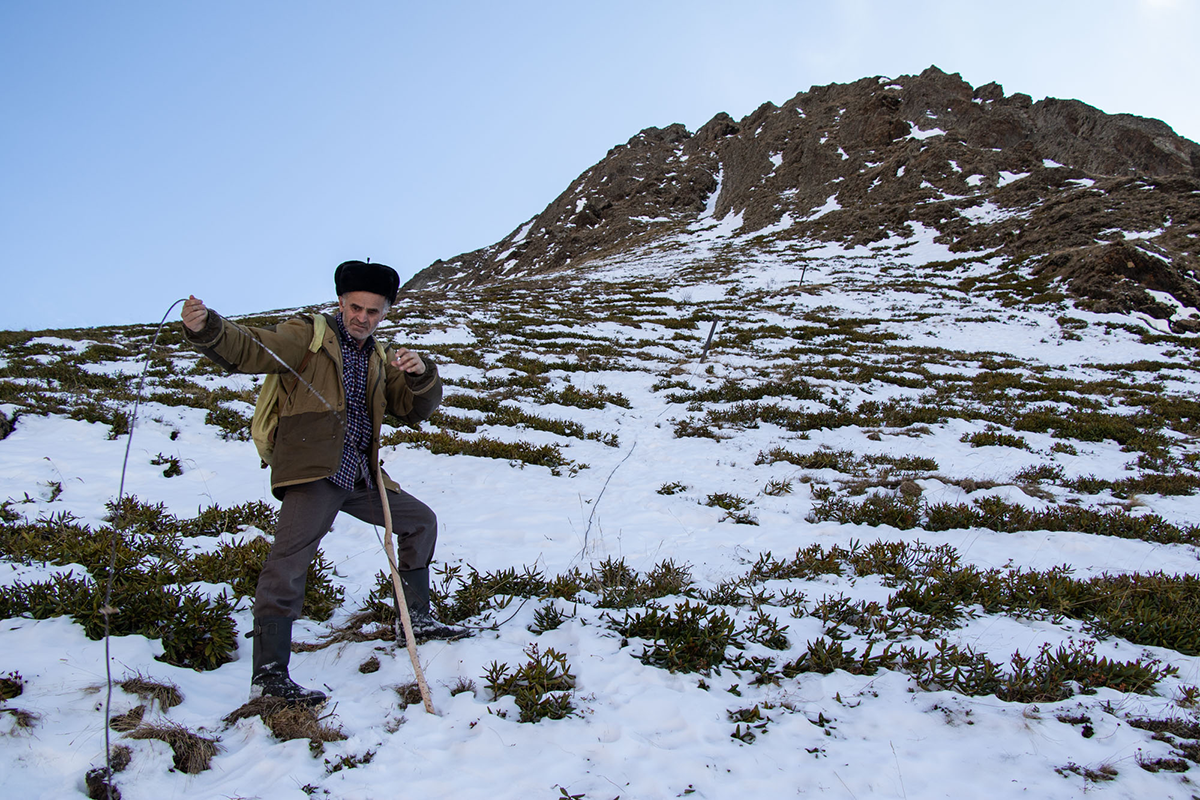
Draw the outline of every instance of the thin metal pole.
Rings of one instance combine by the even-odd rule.
[[[704,345],[700,359],[701,364],[705,361],[708,352],[716,329],[720,319],[714,319],[711,326],[707,339]]]

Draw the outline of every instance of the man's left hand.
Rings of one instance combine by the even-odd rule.
[[[394,353],[392,365],[401,370],[409,374],[416,376],[424,374],[426,368],[424,363],[418,354],[405,348],[397,348]]]

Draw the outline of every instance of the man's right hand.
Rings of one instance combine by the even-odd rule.
[[[183,305],[181,316],[183,322],[187,329],[195,333],[201,332],[205,327],[209,312],[202,300],[190,295]]]

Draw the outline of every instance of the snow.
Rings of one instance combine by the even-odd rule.
[[[408,334],[403,337],[404,341],[397,341],[397,345],[402,345],[408,347],[417,347],[435,345],[464,344],[472,344],[476,342],[476,337],[473,331],[462,325],[416,334]]]
[[[718,200],[722,189],[724,177],[723,166],[718,172],[716,177],[717,183],[716,187],[706,200],[705,208],[699,218],[701,220],[710,219],[714,216]]]
[[[934,261],[951,260],[962,257],[962,253],[954,253],[947,244],[933,241],[939,234],[937,230],[929,227],[918,221],[908,223],[914,234],[896,248],[906,250],[907,256],[905,260],[909,263],[916,265],[924,265]]]
[[[837,194],[829,196],[823,205],[804,218],[805,221],[813,221],[829,213],[840,210],[842,208],[840,204],[837,200]]]
[[[1136,232],[1128,231],[1122,231],[1124,237],[1127,241],[1146,240],[1155,238],[1165,232],[1163,228],[1153,230]]]
[[[1029,211],[1017,211],[999,208],[993,201],[989,200],[977,205],[957,210],[959,214],[977,224],[989,224],[1011,218],[1021,218],[1029,216]]]
[[[53,337],[44,336],[29,339],[30,346],[45,346],[51,348],[62,348],[76,353],[85,351],[93,342],[85,340],[76,340]]]
[[[784,231],[793,226],[795,221],[790,213],[784,213],[778,222],[763,228],[756,232],[755,236],[763,236],[770,235]]]
[[[180,686],[185,703],[155,715],[221,740],[212,768],[195,776],[174,771],[167,746],[112,737],[135,748],[132,766],[116,778],[124,800],[187,798],[425,797],[760,798],[825,795],[850,798],[1190,798],[1184,777],[1141,770],[1138,759],[1166,757],[1171,748],[1122,722],[1123,716],[1184,716],[1175,702],[1181,687],[1200,683],[1200,659],[1110,638],[1097,642],[1097,654],[1124,661],[1150,654],[1179,669],[1157,696],[1102,690],[1063,701],[1025,704],[939,691],[918,691],[902,672],[805,674],[777,685],[753,686],[746,672],[673,673],[643,664],[605,619],[623,613],[559,602],[569,621],[537,637],[528,629],[541,602],[515,601],[498,617],[512,619],[463,641],[420,645],[437,713],[398,706],[394,688],[413,679],[406,653],[379,642],[348,643],[292,656],[292,675],[304,685],[328,687],[334,702],[325,710],[349,737],[314,758],[306,741],[278,742],[256,718],[225,727],[220,719],[247,699],[250,645],[217,671],[197,672],[155,661],[161,642],[138,636],[113,637],[110,663],[118,679],[136,673]],[[718,353],[705,365],[679,354],[629,370],[569,374],[573,386],[621,392],[631,405],[592,411],[557,406],[544,413],[620,435],[618,448],[527,430],[504,432],[534,442],[558,442],[572,459],[590,466],[571,477],[500,461],[390,446],[383,453],[389,472],[439,513],[438,565],[468,564],[483,572],[534,564],[549,576],[619,558],[643,574],[668,558],[687,566],[706,590],[739,577],[762,552],[787,558],[800,547],[886,540],[950,546],[976,567],[1043,569],[1069,563],[1079,576],[1135,571],[1200,574],[1195,549],[1079,533],[998,533],[981,528],[933,533],[805,521],[814,501],[800,469],[755,463],[757,453],[775,446],[931,457],[943,476],[919,481],[930,502],[967,502],[967,494],[950,477],[1002,480],[1047,456],[1052,438],[1024,432],[1034,452],[968,446],[960,437],[979,428],[957,419],[916,438],[886,429],[875,440],[859,428],[813,430],[804,441],[767,424],[721,440],[675,437],[670,420],[687,413],[650,387],[663,377],[686,381],[757,380],[763,363],[752,350]],[[117,491],[127,442],[131,446],[126,491],[189,518],[202,506],[274,501],[251,443],[221,440],[196,408],[146,404],[130,439],[109,440],[107,426],[56,416],[23,415],[0,447],[0,497],[27,518],[68,511],[96,528]],[[891,270],[980,256],[953,252],[920,222],[867,247],[800,241],[795,258],[765,249],[742,257],[736,282],[721,276],[682,277],[738,241],[739,214],[713,220],[720,177],[704,224],[675,242],[680,251],[625,253],[591,274],[596,281],[650,275],[670,283],[650,296],[676,303],[662,312],[681,318],[719,305],[726,324],[758,321],[787,326],[806,313],[880,318],[891,304],[913,312],[963,296],[956,290],[878,291]],[[0,623],[1,674],[18,669],[27,687],[11,704],[40,716],[29,732],[0,717],[0,768],[10,797],[82,798],[82,775],[104,761],[105,648],[67,618]],[[1063,337],[1058,308],[1010,309],[982,296],[964,309],[878,325],[902,336],[905,344],[1008,356],[1068,377],[1094,377],[1090,365],[1163,360],[1173,345],[1147,343],[1122,328],[1106,333],[1104,323],[1128,324],[1128,317],[1070,311],[1088,323],[1077,340]],[[491,663],[522,664],[532,642],[566,655],[577,678],[576,715],[520,724],[511,700],[491,700],[482,677]],[[1074,623],[982,614],[948,636],[1006,663],[1013,653],[1092,638]],[[341,515],[322,546],[347,597],[340,620],[369,592],[383,563],[376,529]],[[650,338],[667,345],[677,329],[600,320],[572,326],[548,321],[537,330],[597,337],[621,347]],[[893,591],[876,577],[828,576],[776,586],[802,590],[810,602],[840,595],[884,603]],[[397,322],[382,335],[411,346],[483,345],[467,322],[448,318],[417,329]],[[1079,454],[1055,459],[1069,474],[1120,478],[1131,455],[1111,441],[1081,445]],[[702,502],[714,491],[750,497],[759,525],[736,525]],[[796,648],[822,636],[821,620],[767,604]],[[1142,497],[1146,510],[1182,523],[1200,517],[1197,497]],[[20,563],[0,560],[0,587],[83,569]],[[792,312],[738,301],[739,293],[796,286],[806,267],[805,292],[791,292]],[[757,707],[768,722],[752,744],[733,738],[732,712]],[[1055,769],[1069,764],[1118,767],[1118,779],[1101,783]],[[448,364],[441,371],[451,381],[520,373]],[[182,459],[184,474],[167,479],[151,461],[158,453]],[[899,389],[879,382],[838,389],[885,399]],[[1183,362],[1174,373],[1182,394],[1199,390],[1194,369]],[[1007,484],[976,493],[1034,504],[1018,487]],[[761,490],[772,477],[794,480],[795,492],[774,498]],[[1059,716],[1088,714],[1096,733],[1087,739]],[[296,639],[314,642],[328,627],[304,620]],[[332,772],[330,762],[371,752],[371,762]],[[957,267],[947,282],[998,266],[978,262]],[[121,714],[139,702],[118,688],[111,712]],[[970,374],[971,369],[930,361],[936,375]],[[241,634],[252,624],[245,602],[234,616]],[[381,659],[380,671],[364,675],[358,668],[371,654]],[[688,344],[698,350],[708,325],[698,320]],[[212,385],[249,386],[249,379],[211,377]],[[450,693],[460,678],[476,682],[475,692]],[[678,495],[656,489],[674,480],[687,485]],[[833,196],[810,220],[839,208]],[[110,362],[102,367],[114,375],[132,362]],[[1001,214],[989,203],[963,213]],[[729,609],[745,625],[752,612]]]
[[[719,219],[702,214],[700,218],[689,226],[689,230],[697,233],[697,241],[711,241],[719,239],[727,239],[733,237],[742,226],[744,212],[730,213]]]
[[[1016,173],[1001,170],[999,174],[999,180],[997,184],[997,189],[1027,177],[1032,173]]]
[[[1192,307],[1185,306],[1172,295],[1166,292],[1147,289],[1146,292],[1156,301],[1176,310],[1171,319],[1191,317],[1200,317],[1200,310]]]
[[[937,136],[946,135],[945,131],[939,128],[934,128],[926,130],[919,129],[915,123],[910,122],[910,132],[907,138],[919,141]]]
[[[527,237],[536,221],[536,217],[528,221],[518,232],[513,240],[513,244],[518,244],[524,241]]]

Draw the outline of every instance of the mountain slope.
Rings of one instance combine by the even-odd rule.
[[[996,255],[952,252],[924,225],[866,247],[757,242],[752,263],[731,221],[707,217],[676,234],[572,271],[404,296],[404,313],[380,334],[433,355],[448,383],[445,407],[422,431],[386,427],[388,471],[439,513],[439,613],[481,628],[472,639],[419,648],[439,716],[426,715],[411,698],[412,667],[391,639],[390,606],[379,593],[380,532],[343,517],[323,543],[292,674],[335,698],[309,728],[247,712],[249,605],[256,565],[268,545],[276,507],[245,431],[256,379],[219,373],[184,346],[175,322],[151,353],[152,327],[3,334],[0,411],[12,430],[0,443],[0,648],[6,655],[0,762],[13,796],[80,796],[85,773],[104,764],[105,643],[97,636],[110,541],[119,543],[112,742],[129,762],[111,781],[124,797],[383,797],[403,786],[422,796],[765,797],[844,791],[849,796],[1190,797],[1200,731],[1196,714],[1200,444],[1196,340],[1151,317],[1076,310],[1061,287]],[[121,481],[131,499],[119,527],[108,521]],[[138,420],[130,418],[142,366],[148,367]]]
[[[1099,311],[1140,310],[1165,318],[1171,315],[1146,289],[1168,293],[1189,307],[1200,303],[1196,274],[1200,257],[1200,145],[1175,135],[1163,122],[1121,114],[1109,115],[1078,101],[1008,96],[994,83],[977,88],[932,67],[920,75],[814,87],[777,108],[768,103],[738,122],[721,113],[693,134],[680,125],[645,129],[586,171],[542,212],[497,244],[431,266],[410,280],[408,288],[478,285],[504,278],[578,268],[595,259],[675,235],[682,227],[706,218],[736,220],[735,231],[744,237],[769,231],[776,240],[867,245],[909,232],[911,222],[921,222],[955,252],[987,251],[1067,280],[1073,292]]]
[[[814,131],[804,160],[765,147],[773,170],[827,169],[828,179],[802,203],[796,177],[768,193],[768,165],[749,180],[754,125],[720,118],[692,136],[678,128],[644,134],[555,203],[573,220],[593,205],[597,223],[524,228],[481,262],[509,268],[449,274],[406,292],[379,335],[433,356],[447,385],[444,406],[421,430],[385,425],[387,470],[439,514],[435,601],[441,617],[477,627],[472,639],[419,646],[437,716],[413,699],[413,669],[395,640],[379,530],[340,516],[310,577],[291,674],[334,698],[318,715],[285,719],[247,704],[249,601],[279,513],[247,431],[258,378],[224,373],[185,346],[178,325],[0,333],[0,768],[13,797],[105,797],[105,779],[123,798],[384,797],[403,791],[423,797],[900,797],[1191,798],[1200,757],[1200,402],[1200,313],[1176,264],[1160,258],[1192,207],[1191,176],[1108,176],[953,145],[958,172],[933,157],[950,136],[905,133],[874,148],[892,160],[869,180],[845,162],[868,157]],[[787,117],[837,116],[891,137],[896,109],[852,115],[844,87],[826,88]],[[844,204],[853,183],[867,196],[921,176],[927,203]],[[985,87],[955,114],[998,102],[1019,128],[1035,106]],[[956,78],[929,71],[905,91],[962,90]],[[287,309],[242,320],[263,326],[311,309]],[[648,179],[669,150],[677,182]],[[1134,288],[1119,292],[1094,266],[1099,259]],[[584,249],[556,266],[549,254],[573,242]],[[781,109],[754,114],[765,138]],[[1079,281],[1095,283],[1090,303],[1070,293]],[[857,83],[866,102],[885,84]],[[1150,227],[1150,206],[1174,215]],[[947,120],[918,119],[925,134]]]

